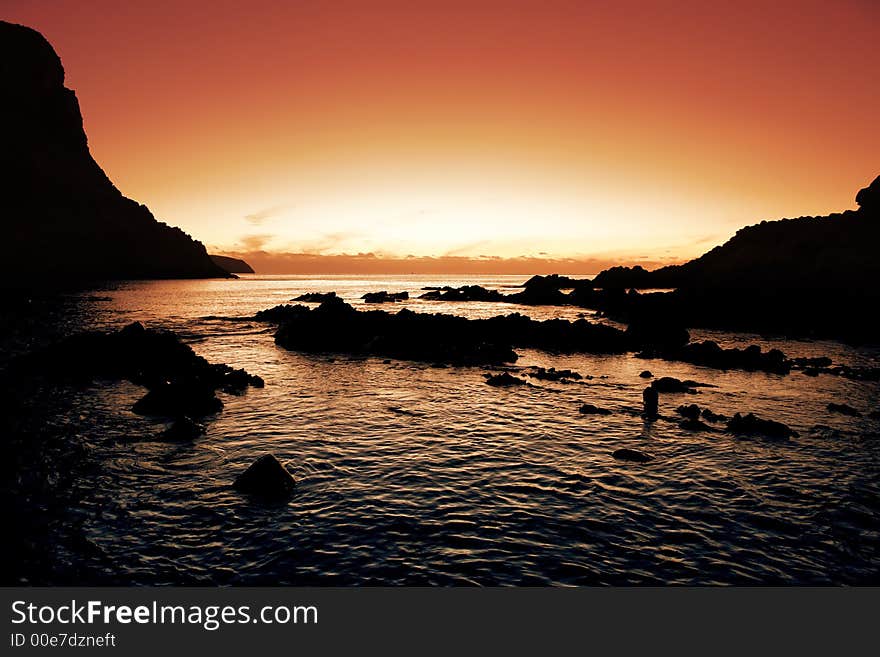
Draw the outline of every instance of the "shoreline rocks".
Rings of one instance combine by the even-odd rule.
[[[11,372],[23,371],[39,374],[53,379],[80,382],[98,379],[127,380],[147,388],[149,392],[132,407],[135,413],[177,418],[183,416],[198,417],[218,412],[223,406],[222,401],[214,395],[217,390],[241,395],[248,387],[264,387],[263,379],[223,364],[213,364],[197,354],[174,333],[146,328],[138,321],[116,332],[91,332],[72,335],[38,351],[20,357],[11,364]]]

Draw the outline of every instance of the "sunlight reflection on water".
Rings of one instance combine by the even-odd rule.
[[[269,326],[243,319],[307,291],[334,291],[355,304],[366,291],[406,291],[416,297],[423,286],[477,284],[500,289],[523,282],[524,277],[250,277],[235,281],[175,281],[123,283],[83,298],[90,327],[115,328],[135,320],[181,332],[201,355],[263,376],[266,388],[224,398],[225,409],[208,422],[208,436],[184,446],[142,440],[165,426],[128,411],[144,390],[128,383],[93,387],[77,393],[80,429],[103,461],[95,480],[84,480],[76,498],[84,532],[111,562],[97,556],[75,555],[93,581],[128,583],[342,584],[837,583],[877,582],[880,541],[880,422],[827,413],[828,401],[845,402],[866,411],[878,408],[878,385],[832,377],[719,371],[628,356],[556,355],[521,349],[519,364],[570,368],[595,378],[570,384],[535,381],[535,386],[502,390],[485,385],[482,368],[435,368],[415,363],[298,354],[276,347]],[[720,413],[749,412],[788,423],[802,435],[788,443],[736,438],[724,433],[690,433],[678,427],[675,406],[694,402]],[[230,489],[230,480],[260,454],[270,451],[289,463],[299,483],[289,504],[257,504]],[[877,365],[877,352],[830,343],[766,340],[756,336],[694,330],[694,339],[709,337],[729,346],[756,342],[781,348],[790,355],[830,355],[835,362]],[[391,307],[483,317],[518,311],[536,318],[595,316],[584,309],[470,303],[448,304],[413,299]],[[643,371],[713,383],[696,395],[661,395],[662,420],[646,424],[639,416]],[[616,462],[609,454],[621,446],[648,451],[656,460],[644,465]],[[613,410],[612,416],[582,416],[577,410],[584,401]]]

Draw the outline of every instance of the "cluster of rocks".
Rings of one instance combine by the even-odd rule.
[[[489,290],[478,285],[470,285],[457,288],[446,286],[431,289],[418,297],[425,300],[457,302],[481,301],[484,302],[503,302],[507,298],[499,292],[494,290]]]
[[[584,378],[580,373],[569,369],[564,369],[558,370],[553,367],[547,368],[536,366],[531,366],[528,372],[529,376],[541,380],[560,382],[565,382],[581,380]],[[586,378],[593,378],[589,376]]]
[[[737,369],[782,374],[788,374],[792,368],[792,363],[781,350],[773,349],[765,352],[759,345],[751,345],[745,348],[723,348],[714,341],[708,340],[703,342],[688,343],[675,347],[647,349],[635,354],[639,358],[658,358],[666,360],[683,362],[722,370]]]
[[[488,385],[495,387],[503,387],[520,386],[529,385],[526,381],[521,378],[514,376],[507,372],[503,372],[498,374],[488,374],[484,375]]]
[[[337,299],[338,297],[335,291],[324,293],[311,292],[302,294],[292,299],[294,301],[309,303],[322,303],[326,301],[331,301]]]
[[[361,298],[365,303],[374,304],[390,303],[408,300],[409,296],[408,292],[404,291],[396,293],[390,293],[386,291],[378,291],[380,292],[366,293]]]
[[[74,382],[89,382],[97,379],[130,381],[148,388],[146,395],[136,402],[132,410],[136,413],[174,418],[194,418],[212,414],[222,409],[224,403],[215,395],[218,390],[239,395],[249,387],[264,387],[263,379],[224,364],[213,364],[197,354],[172,332],[149,329],[136,322],[116,332],[90,332],[73,335],[45,348],[22,357],[12,364],[12,371],[26,371],[57,379]],[[170,438],[192,432],[193,428],[182,426],[168,434]]]
[[[313,309],[300,305],[280,306],[258,313],[255,319],[279,324],[275,337],[276,343],[285,348],[307,352],[334,352],[450,364],[493,365],[515,362],[517,358],[514,347],[533,348],[566,353],[624,353],[631,349],[630,341],[624,332],[614,327],[590,323],[583,319],[572,322],[558,319],[538,321],[517,313],[485,319],[470,319],[444,314],[415,313],[405,308],[393,313],[378,310],[358,311],[335,296]]]

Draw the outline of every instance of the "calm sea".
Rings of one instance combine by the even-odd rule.
[[[230,281],[160,281],[117,284],[76,296],[61,321],[77,328],[118,328],[134,320],[179,332],[200,354],[264,377],[266,388],[224,398],[225,410],[207,421],[208,435],[188,445],[152,441],[166,425],[129,412],[144,389],[124,382],[63,391],[72,401],[45,421],[81,444],[90,466],[77,475],[44,536],[54,547],[31,581],[61,583],[514,585],[782,583],[879,583],[880,573],[880,421],[829,414],[826,404],[846,402],[866,413],[878,408],[880,385],[833,377],[717,371],[689,365],[616,356],[561,356],[521,349],[519,364],[569,368],[594,378],[567,384],[536,381],[534,387],[498,390],[485,384],[481,367],[437,369],[418,363],[297,354],[275,346],[272,328],[249,319],[254,313],[310,291],[334,291],[357,305],[365,291],[406,291],[416,297],[424,286],[476,284],[501,290],[522,283],[527,276],[247,277]],[[739,438],[723,433],[691,433],[678,428],[675,406],[694,402],[720,413],[751,412],[792,425],[801,435],[787,443]],[[266,451],[288,463],[299,483],[288,503],[267,506],[229,488],[235,475]],[[792,341],[696,330],[694,339],[712,337],[727,346],[757,343],[796,355],[829,355],[836,363],[880,365],[877,350],[852,348],[833,342]],[[393,307],[482,317],[519,311],[537,318],[595,316],[586,309],[471,303],[449,304],[414,299]],[[639,417],[643,370],[713,384],[696,395],[662,395],[660,411],[668,418],[647,424]],[[610,453],[621,446],[648,451],[656,460],[644,465],[614,461]],[[582,416],[577,409],[586,402],[612,409],[612,416]]]

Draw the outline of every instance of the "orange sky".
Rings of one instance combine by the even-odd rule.
[[[693,257],[757,220],[828,212],[853,207],[854,193],[879,173],[880,7],[873,0],[724,2],[658,0],[495,2],[282,2],[0,0],[0,18],[33,26],[55,44],[79,98],[93,154],[124,193],[150,206],[156,216],[187,231],[220,253],[270,252],[431,256],[455,262],[474,255],[657,263]],[[273,268],[293,260],[272,256]]]

